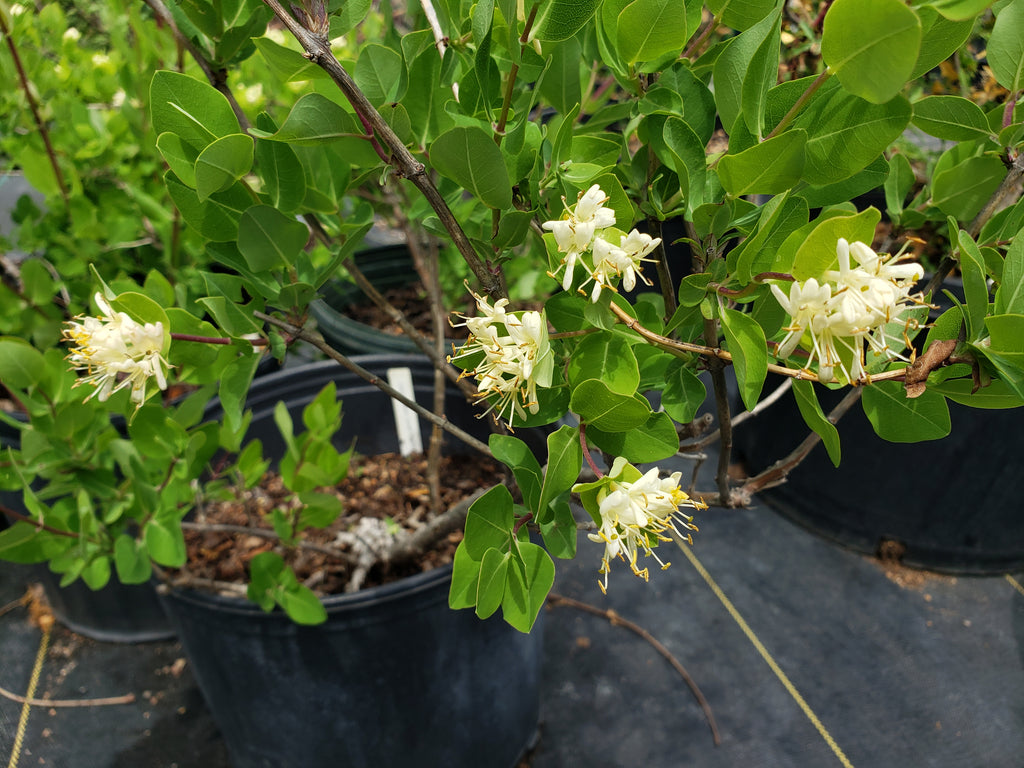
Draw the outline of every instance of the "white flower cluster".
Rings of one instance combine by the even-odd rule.
[[[548,338],[546,319],[542,312],[530,311],[511,313],[506,311],[508,299],[499,299],[492,308],[486,298],[475,294],[479,314],[474,317],[459,316],[465,321],[456,325],[468,327],[470,337],[454,356],[449,356],[449,362],[476,356],[482,353],[482,358],[473,369],[462,374],[476,377],[479,397],[484,398],[496,397],[487,412],[493,410],[511,426],[515,415],[521,420],[525,419],[527,409],[532,413],[538,413],[537,386],[550,387],[553,371],[553,357]]]
[[[832,381],[837,367],[849,383],[865,377],[865,344],[880,356],[890,359],[902,358],[901,354],[888,345],[895,337],[888,336],[884,326],[900,319],[907,309],[924,303],[920,294],[911,294],[914,285],[923,275],[923,269],[919,263],[899,263],[900,256],[879,255],[862,242],[849,243],[840,237],[837,244],[839,270],[827,270],[820,281],[814,278],[793,282],[788,295],[776,284],[771,285],[772,293],[792,319],[776,352],[780,359],[787,359],[808,333],[810,337],[810,354],[806,368],[817,359],[819,380]],[[917,321],[905,318],[901,342],[905,339],[907,330]],[[858,266],[851,266],[851,255]]]
[[[596,183],[579,196],[577,203],[570,209],[566,202],[566,216],[558,220],[544,222],[543,228],[552,232],[559,252],[565,254],[561,262],[565,269],[562,279],[563,290],[569,290],[572,284],[575,267],[578,262],[589,275],[583,285],[592,280],[594,284],[591,294],[591,302],[597,302],[603,288],[615,289],[612,279],[621,277],[626,290],[633,290],[638,276],[647,284],[652,284],[641,273],[641,262],[652,260],[644,258],[661,243],[661,239],[633,230],[627,236],[617,232],[618,244],[605,238],[605,231],[615,225],[615,212],[603,206],[609,198]],[[589,251],[592,257],[589,265],[583,258]]]
[[[164,330],[162,322],[140,324],[124,312],[115,312],[102,294],[96,293],[95,302],[103,313],[102,317],[86,317],[69,321],[64,331],[64,339],[73,342],[75,346],[69,353],[68,358],[76,370],[84,370],[89,374],[75,384],[89,384],[96,388],[85,400],[97,396],[100,401],[106,401],[113,393],[131,386],[131,400],[138,407],[146,400],[147,381],[154,378],[159,389],[166,390],[169,365],[162,355]]]
[[[633,573],[647,581],[648,568],[640,569],[637,564],[639,553],[655,557],[662,569],[668,568],[671,563],[663,562],[653,550],[660,542],[672,540],[666,533],[670,532],[692,544],[691,531],[699,530],[693,523],[693,517],[682,512],[679,508],[705,509],[706,505],[690,497],[679,488],[681,473],[676,472],[666,478],[661,478],[657,466],[635,481],[613,480],[598,492],[598,498],[601,522],[598,534],[588,534],[589,540],[606,543],[600,573],[604,578],[598,585],[606,592],[611,560],[618,556],[628,563]],[[627,462],[623,457],[617,457],[609,474],[613,477],[619,476]]]

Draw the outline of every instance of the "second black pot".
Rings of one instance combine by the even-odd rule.
[[[530,635],[520,634],[497,616],[482,622],[470,611],[452,611],[447,606],[451,566],[351,594],[326,597],[327,623],[311,627],[295,625],[281,612],[266,613],[250,601],[181,589],[163,590],[162,600],[181,639],[195,677],[228,748],[234,768],[355,768],[416,766],[420,768],[510,768],[535,737],[538,722],[543,614]],[[330,379],[336,381],[343,411],[339,448],[357,436],[356,451],[366,454],[397,450],[390,398],[330,361],[280,372],[257,381],[246,404],[255,413],[248,437],[262,439],[267,457],[281,456],[283,446],[273,422],[274,404],[284,399],[296,425],[301,423],[301,410]],[[386,367],[404,364],[412,370],[418,402],[430,403],[432,370],[425,359],[380,357],[356,360],[381,377]],[[478,433],[486,432],[486,423],[471,418],[472,411],[457,390],[449,386],[445,416]]]

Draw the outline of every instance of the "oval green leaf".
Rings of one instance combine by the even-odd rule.
[[[249,172],[252,168],[254,152],[254,141],[250,136],[243,134],[233,134],[217,139],[205,148],[196,159],[194,172],[197,194],[201,203],[212,194],[226,190]]]
[[[918,56],[922,35],[921,23],[916,14],[900,0],[835,0],[825,17],[821,46],[822,56],[847,91],[876,104],[887,102],[899,93],[911,75]]]
[[[501,151],[490,135],[476,127],[455,127],[438,136],[430,148],[430,159],[434,167],[439,173],[456,182],[490,208],[501,209],[510,208],[512,204],[511,185]]]

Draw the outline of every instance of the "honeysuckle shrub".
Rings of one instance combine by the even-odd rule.
[[[165,428],[176,436],[192,477],[215,442],[239,445],[246,392],[260,355],[308,342],[350,368],[353,363],[327,346],[308,319],[307,306],[341,269],[360,279],[351,257],[374,222],[404,231],[440,318],[466,327],[471,338],[453,351],[415,334],[423,351],[495,424],[489,444],[471,443],[509,466],[516,488],[499,483],[470,506],[454,566],[450,604],[529,630],[554,580],[554,558],[575,557],[578,525],[569,502],[577,497],[592,519],[588,556],[600,562],[600,587],[614,589],[617,560],[646,580],[646,557],[666,565],[661,546],[689,546],[705,505],[739,505],[783,478],[819,440],[837,465],[841,459],[839,416],[861,406],[882,439],[909,442],[939,439],[950,433],[949,401],[983,409],[1024,405],[1024,203],[1020,202],[1024,116],[1017,102],[1024,86],[1024,0],[836,0],[830,4],[669,0],[424,0],[412,6],[354,1],[189,3],[171,6],[177,33],[196,63],[152,76],[147,104],[171,200],[218,270],[205,276],[205,293],[186,302],[154,281],[126,290],[105,285],[95,303],[107,321],[83,319],[67,335],[79,345],[71,359],[100,393],[77,409],[122,407],[154,442]],[[746,410],[790,387],[810,439],[767,471],[738,482],[728,478],[734,403],[725,384],[729,367]],[[0,537],[5,546],[111,526],[118,514],[96,517],[83,502],[55,523],[43,506]],[[201,425],[191,401],[166,412],[154,396],[166,381],[192,384],[223,399],[223,425]],[[694,488],[657,464],[700,449],[714,439],[721,441],[715,488]],[[933,95],[944,61],[968,57],[979,34],[984,43],[981,85]],[[160,541],[180,542],[180,504],[153,534],[116,539],[139,558],[174,565]],[[0,343],[3,369],[51,369],[56,358],[10,338]],[[116,320],[145,338],[110,358],[82,350],[87,331],[97,351],[123,348],[96,335]],[[113,546],[63,556],[81,573],[119,555]],[[534,456],[514,430],[550,425],[546,456]],[[26,375],[13,375],[13,390],[39,411],[43,384]],[[964,286],[940,315],[933,304],[955,269]],[[245,93],[260,86],[258,106],[238,102],[231,82],[242,67]],[[277,563],[259,573],[287,591],[294,583]],[[697,414],[707,396],[711,381],[718,432]],[[847,393],[828,415],[817,399],[824,387]],[[37,475],[15,452],[18,483],[28,485]],[[510,303],[508,273],[533,293]],[[444,290],[465,280],[465,299],[446,302]],[[457,269],[437,252],[462,257]],[[870,192],[885,209],[860,202]],[[917,254],[936,256],[924,271]]]

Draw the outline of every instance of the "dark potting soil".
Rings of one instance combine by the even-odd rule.
[[[343,511],[334,523],[325,528],[309,528],[300,535],[301,541],[351,554],[350,543],[339,539],[339,533],[354,531],[361,518],[373,518],[385,521],[389,532],[411,533],[432,519],[426,457],[420,454],[408,458],[395,454],[353,457],[347,478],[335,488],[319,490],[334,493],[342,500]],[[244,585],[248,579],[248,563],[258,554],[275,548],[285,557],[302,582],[321,596],[342,593],[351,576],[351,567],[340,558],[307,548],[287,549],[274,539],[249,533],[193,530],[186,531],[189,576]],[[286,504],[289,493],[276,473],[268,473],[262,483],[233,500],[209,505],[203,512],[201,522],[271,530],[270,511]],[[502,478],[502,466],[484,457],[444,456],[441,461],[441,508],[443,512],[476,491],[493,485]],[[462,536],[461,526],[441,539],[420,558],[402,564],[375,565],[367,574],[362,588],[386,583],[450,564]]]

